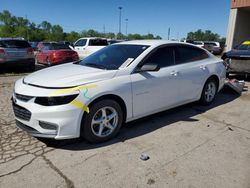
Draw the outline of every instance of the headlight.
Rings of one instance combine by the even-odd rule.
[[[62,105],[67,104],[74,100],[78,95],[79,94],[75,94],[73,95],[64,96],[50,97],[36,97],[35,102],[35,103],[45,106],[49,106]]]

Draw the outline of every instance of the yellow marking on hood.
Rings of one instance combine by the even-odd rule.
[[[76,91],[83,89],[90,88],[94,88],[98,86],[94,84],[90,85],[77,86],[72,88],[63,89],[59,89],[53,92],[49,95],[51,97],[60,95],[66,93]]]

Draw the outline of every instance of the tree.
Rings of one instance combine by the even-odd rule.
[[[49,22],[45,21],[43,21],[38,27],[42,29],[46,32],[50,33],[51,31],[52,26]]]
[[[65,40],[71,42],[75,42],[78,38],[79,40],[80,36],[79,33],[78,33],[74,31],[71,32],[66,34]]]
[[[104,33],[91,29],[82,31],[80,33],[73,31],[69,33],[64,33],[63,28],[59,25],[53,25],[47,21],[44,21],[37,25],[37,24],[26,19],[22,17],[13,16],[9,11],[5,10],[2,12],[0,12],[0,37],[22,37],[32,41],[41,41],[45,40],[52,41],[62,41],[66,40],[70,42],[74,42],[81,37],[103,37],[113,39],[115,38],[120,39],[127,39],[131,40],[138,39],[136,40],[147,39],[161,39],[161,36],[155,36],[152,34],[143,35],[137,34],[130,34],[126,36],[121,33],[116,34],[112,32]]]
[[[199,30],[198,30],[194,32],[189,32],[187,35],[187,39],[189,40],[204,41],[220,41],[220,36],[216,33],[214,33],[209,30],[202,31],[200,28]]]

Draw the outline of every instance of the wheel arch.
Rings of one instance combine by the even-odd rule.
[[[209,80],[212,79],[216,81],[216,85],[217,89],[216,87],[217,91],[218,91],[220,83],[219,78],[217,75],[214,74],[209,77],[207,79],[205,83]],[[205,85],[205,84],[204,83],[204,85]]]
[[[127,116],[127,108],[126,104],[122,98],[122,97],[119,96],[115,94],[105,94],[103,95],[98,97],[91,101],[88,105],[89,108],[94,104],[99,101],[106,99],[113,100],[117,102],[120,106],[123,112],[123,122],[126,122]],[[84,112],[82,119],[84,119],[84,116],[87,114],[85,113]]]

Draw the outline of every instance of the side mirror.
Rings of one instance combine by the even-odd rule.
[[[137,71],[139,72],[154,71],[159,71],[160,69],[160,68],[157,64],[147,63],[149,64],[145,64]]]

